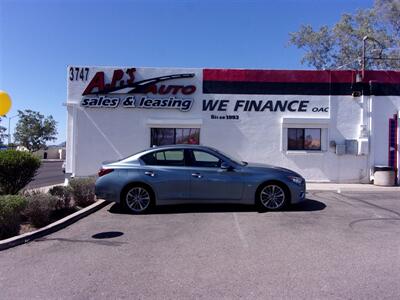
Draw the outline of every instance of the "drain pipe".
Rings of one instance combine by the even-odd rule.
[[[396,142],[397,150],[397,167],[396,165],[397,171],[397,185],[400,185],[400,110],[398,110],[397,115],[397,138]]]
[[[366,168],[361,180],[364,181],[371,182],[372,166],[371,158],[373,157],[373,152],[372,141],[373,137],[372,128],[372,96],[363,94],[360,98],[360,102],[359,103],[361,107],[360,118],[359,132],[358,141],[358,155],[366,155]]]
[[[368,156],[367,160],[368,168],[368,178],[369,182],[371,182],[373,178],[374,152],[373,141],[374,143],[373,126],[373,120],[372,116],[373,112],[373,96],[369,94],[368,98],[367,109],[367,122],[368,142]]]

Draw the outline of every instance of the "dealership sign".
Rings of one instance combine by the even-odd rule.
[[[273,112],[308,112],[311,110],[313,112],[328,112],[329,110],[327,106],[318,107],[314,107],[310,108],[310,101],[308,100],[275,100],[277,101],[269,100],[236,100],[233,105],[233,111],[236,112],[240,111],[249,112],[262,112],[266,111]],[[203,100],[203,111],[228,111],[231,100]]]
[[[302,115],[323,116],[329,115],[329,97],[324,95],[284,94],[286,86],[281,90],[277,89],[278,84],[273,83],[253,82],[242,81],[252,79],[245,77],[237,81],[230,82],[229,72],[239,72],[235,70],[223,72],[228,78],[206,77],[206,70],[198,69],[129,68],[69,67],[68,72],[69,85],[68,90],[68,97],[85,109],[99,108],[106,109],[116,108],[151,109],[169,109],[187,112],[194,108],[200,112],[210,113],[210,117],[215,118],[215,113],[219,113],[218,118],[224,114],[230,119],[237,119],[241,113],[278,113]],[[313,85],[311,90],[316,89]]]
[[[196,85],[168,84],[168,81],[182,79],[192,78],[196,75],[192,73],[174,74],[168,75],[136,80],[136,68],[129,68],[127,69],[115,69],[110,81],[108,83],[104,71],[98,71],[89,82],[82,94],[81,106],[87,108],[115,108],[121,106],[126,108],[177,109],[183,111],[189,111],[192,106],[194,100],[191,96],[196,90]]]
[[[193,98],[181,98],[177,97],[161,98],[157,98],[145,96],[138,97],[136,96],[121,96],[117,97],[109,96],[97,96],[95,97],[84,97],[81,102],[81,106],[84,107],[114,108],[120,106],[127,108],[167,108],[178,109],[182,111],[189,111],[192,106],[193,102]]]

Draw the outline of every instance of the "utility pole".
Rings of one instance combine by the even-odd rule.
[[[11,143],[11,135],[10,131],[11,119],[16,117],[19,115],[15,115],[11,117],[8,117],[8,145],[12,144]]]
[[[365,77],[365,73],[366,59],[366,41],[369,37],[368,36],[364,36],[363,38],[362,51],[362,68],[361,66],[362,74],[362,79],[366,78]]]

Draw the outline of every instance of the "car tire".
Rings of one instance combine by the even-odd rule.
[[[154,195],[152,190],[148,187],[144,185],[138,184],[133,184],[135,185],[130,185],[124,189],[121,198],[121,202],[123,209],[130,213],[137,214],[144,214],[149,212],[153,206],[154,202]]]
[[[256,202],[260,209],[264,211],[266,210],[271,211],[278,211],[286,208],[290,201],[290,194],[288,188],[283,184],[279,182],[269,182],[262,185],[258,190],[256,194]]]

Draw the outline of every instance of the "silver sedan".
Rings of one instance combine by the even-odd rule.
[[[262,209],[269,210],[279,210],[290,204],[297,203],[305,200],[305,181],[302,176],[290,170],[274,166],[259,164],[252,164],[236,160],[225,154],[213,148],[194,145],[171,145],[148,149],[116,162],[104,164],[98,173],[98,178],[96,182],[96,197],[120,204],[133,213],[145,213],[155,205],[162,205],[184,203],[239,203],[257,205]]]

